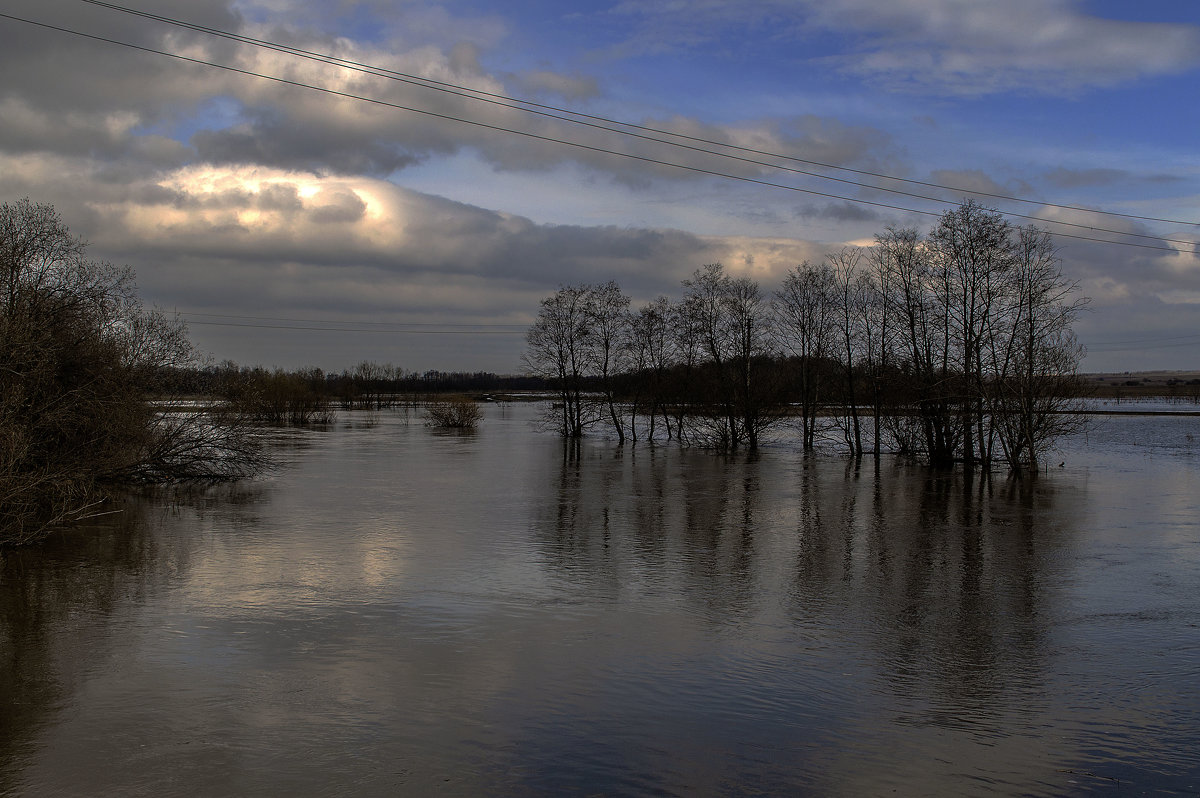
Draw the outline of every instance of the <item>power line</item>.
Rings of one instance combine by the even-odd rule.
[[[1105,353],[1131,351],[1138,351],[1196,346],[1196,341],[1185,341],[1187,342],[1166,343],[1151,345],[1112,347],[1104,347],[1103,345],[1089,346],[1086,347],[1088,353]]]
[[[653,158],[516,129],[341,91],[174,53],[11,15],[0,13],[0,17],[89,39],[213,68],[340,97],[514,135],[681,170],[848,202],[927,216],[941,216],[939,212],[918,209],[825,192]],[[1107,244],[1177,253],[1177,248],[1099,238],[1052,231],[1055,236]],[[1070,223],[1060,223],[1099,232],[1106,232],[1165,240],[1155,236],[1143,236]],[[1195,248],[1197,243],[1188,241],[1175,241]],[[1059,223],[1052,220],[1037,219],[1052,224]],[[945,205],[950,201],[931,200]],[[1008,213],[1021,218],[1036,218]]]
[[[1186,335],[1184,336],[1176,336],[1126,340],[1120,341],[1103,341],[1087,345],[1088,352],[1115,352],[1195,346],[1200,343],[1200,335]]]
[[[321,319],[286,317],[209,313],[197,311],[175,310],[181,316],[200,316],[208,318],[237,319],[259,321],[275,321],[298,322],[316,324],[367,324],[376,326],[411,327],[415,328],[448,326],[443,322],[379,322],[339,319]],[[511,323],[456,323],[449,326],[471,328],[508,328],[525,330],[528,325]],[[198,320],[188,323],[206,323]]]
[[[947,204],[951,200],[831,176],[658,138],[585,121],[591,119],[736,150],[835,169],[948,190],[1052,207],[1179,224],[1191,223],[1101,211],[950,187],[922,181],[912,181],[877,173],[851,169],[687,135],[586,114],[413,75],[247,36],[128,8],[99,0],[80,0],[86,3],[311,60],[507,108],[691,151],[769,168],[940,204]],[[1129,237],[1196,246],[1194,241],[1112,229],[1082,223],[1048,219],[1009,211],[1005,215],[1037,222]],[[565,117],[558,114],[570,114],[583,119]],[[534,106],[526,108],[511,103]],[[559,112],[549,113],[538,108]]]
[[[258,324],[227,322],[187,321],[188,325],[218,326],[240,328],[332,332],[359,332],[428,335],[525,335],[525,330],[434,329],[395,329],[330,327]]]
[[[324,63],[508,108],[656,142],[796,173],[940,203],[949,201],[903,191],[786,167],[685,145],[603,126],[610,124],[747,153],[882,179],[1008,201],[1131,219],[1194,226],[1200,223],[1081,207],[898,177],[877,172],[855,169],[628,122],[482,90],[316,52],[129,8],[100,0],[80,0],[92,5]],[[1195,243],[1058,221],[1051,223],[1075,226],[1123,235],[1157,239],[1187,244]],[[1019,218],[1047,221],[1039,217],[1010,213]],[[591,124],[581,120],[591,120],[605,124]],[[559,116],[566,113],[575,118]]]
[[[1103,341],[1097,342],[1097,345],[1136,344],[1151,342],[1155,342],[1185,340],[1195,340],[1200,341],[1200,333],[1177,336],[1158,336],[1134,339]]]
[[[937,212],[914,209],[823,192],[676,163],[581,143],[400,104],[256,72],[79,31],[51,24],[0,13],[0,17],[123,47],[248,76],[340,97],[501,132],[663,166],[834,199],[930,216],[939,216]],[[1097,241],[1158,249],[1175,250],[1168,248],[1092,239]]]

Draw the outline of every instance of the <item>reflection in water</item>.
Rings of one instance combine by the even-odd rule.
[[[905,738],[936,737],[947,730],[970,735],[969,744],[987,744],[985,760],[1008,748],[1002,738],[1031,732],[1049,699],[1041,673],[1047,650],[1048,620],[1054,613],[1053,571],[1075,536],[1069,524],[1080,515],[1083,493],[1055,483],[975,479],[896,464],[882,472],[804,454],[790,468],[777,457],[723,458],[669,449],[565,449],[554,483],[553,515],[538,524],[545,561],[562,580],[603,600],[633,603],[680,599],[705,626],[733,630],[748,655],[736,661],[697,652],[696,675],[710,669],[702,684],[724,695],[747,690],[750,678],[782,708],[822,712],[847,697],[836,685],[848,673],[867,680],[879,704],[858,718],[853,711],[814,722],[852,722],[809,739],[813,728],[782,717],[772,724],[761,706],[743,717],[725,717],[726,724],[753,724],[738,734],[772,739],[771,748],[788,758],[817,745],[850,753],[840,765],[827,757],[818,770],[837,775],[818,792],[832,792],[851,783],[870,792],[926,776],[894,756],[894,745],[879,745],[879,731],[906,728]],[[713,696],[687,695],[694,705],[713,701]],[[643,673],[644,679],[662,679],[662,673]],[[865,689],[849,678],[850,690]]]
[[[753,554],[758,495],[758,461],[752,458],[721,457],[671,448],[563,447],[562,468],[555,474],[553,520],[537,525],[543,531],[542,553],[565,581],[597,591],[597,596],[617,600],[622,589],[646,590],[653,595],[676,589],[711,621],[734,624],[751,609],[753,594]]]
[[[1173,451],[1167,460],[1108,460],[1082,448],[1066,456],[1089,465],[1031,482],[975,480],[885,462],[881,470],[777,447],[752,458],[592,441],[572,448],[528,430],[535,408],[493,407],[477,435],[444,436],[392,414],[286,439],[289,467],[265,482],[194,492],[155,492],[128,498],[125,512],[84,525],[39,548],[5,553],[0,568],[0,794],[629,794],[1112,794],[1116,779],[1133,792],[1196,793],[1200,606],[1200,487],[1194,462]]]
[[[42,546],[0,551],[0,720],[0,794],[8,794],[20,784],[19,772],[40,731],[54,723],[57,716],[72,706],[75,694],[86,689],[89,675],[115,656],[109,627],[141,604],[160,594],[166,586],[190,570],[193,555],[188,538],[170,532],[182,515],[235,517],[262,499],[264,486],[245,483],[196,487],[155,487],[125,496],[103,516],[47,540]]]

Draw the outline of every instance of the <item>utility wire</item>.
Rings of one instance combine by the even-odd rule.
[[[1174,343],[1149,344],[1138,346],[1106,347],[1102,345],[1088,346],[1086,347],[1088,354],[1093,352],[1100,353],[1118,352],[1129,351],[1139,351],[1196,346],[1196,342],[1180,342]]]
[[[758,155],[871,177],[1008,201],[1131,219],[1200,227],[1198,222],[1131,214],[1037,200],[898,177],[872,171],[855,169],[646,126],[482,90],[294,47],[125,7],[100,0],[80,0],[88,4],[308,59],[504,107],[647,140],[829,180],[941,203],[948,201],[907,192],[739,157],[606,127],[613,125]],[[1054,223],[1081,227],[1119,234],[1190,244],[1194,243],[1070,223],[1055,221]],[[1041,218],[1011,213],[1015,217],[1045,221]],[[604,124],[590,124],[581,120],[591,120]]]
[[[314,85],[148,47],[7,14],[0,13],[0,17],[123,47],[235,73],[331,95],[418,114],[539,140],[693,172],[846,201],[930,216],[939,216],[939,212],[920,210],[828,193],[671,162],[534,133],[441,113]],[[1092,239],[1106,243],[1124,243]],[[1155,249],[1172,249],[1165,247],[1147,247]],[[1127,246],[1148,246],[1128,243]]]
[[[843,169],[835,166],[701,138],[590,115],[412,75],[329,55],[323,54],[132,9],[99,0],[80,0],[86,3],[315,61],[469,99],[639,139],[773,169],[945,205],[951,200],[822,174],[636,133],[586,121],[591,119],[742,151],[834,169]],[[1126,231],[1011,212],[1005,212],[1010,217],[1102,233],[1194,246],[1194,241]],[[954,188],[936,184],[904,180],[911,183],[1053,207],[1085,211],[1089,209]],[[1092,212],[1180,224],[1191,223],[1099,211]],[[897,181],[903,179],[859,170],[849,171]],[[560,115],[569,114],[584,118],[576,119]],[[511,103],[530,105],[535,108],[525,108]],[[536,110],[538,108],[550,109],[559,113]]]
[[[1159,336],[1135,339],[1114,340],[1097,342],[1095,345],[1127,344],[1134,344],[1148,342],[1156,342],[1182,340],[1195,340],[1200,341],[1200,333],[1177,336],[1171,336],[1167,337]]]
[[[525,335],[526,330],[482,330],[470,329],[466,330],[406,329],[355,328],[339,327],[305,326],[260,324],[225,322],[188,321],[187,325],[198,325],[243,328],[333,332],[359,332],[426,335]]]
[[[1200,344],[1200,335],[1188,335],[1117,341],[1102,341],[1087,345],[1088,352],[1113,352],[1193,346]]]
[[[917,209],[825,192],[653,158],[497,125],[323,87],[122,41],[16,16],[0,13],[0,17],[89,39],[199,65],[208,66],[230,72],[336,96],[510,134],[677,169],[853,203],[929,216],[941,216],[939,212]],[[1178,252],[1176,248],[1057,232],[1052,232],[1055,236],[1094,242],[1161,251]],[[1120,235],[1132,234],[1064,222],[1070,226],[1084,227],[1095,232],[1110,232]],[[1193,241],[1176,241],[1189,246],[1197,247]],[[1006,214],[1023,218],[1036,218],[1013,214]],[[1058,223],[1051,220],[1037,219],[1043,222]],[[946,200],[932,200],[946,205]]]
[[[525,330],[528,325],[511,323],[456,323],[448,325],[443,322],[379,322],[338,319],[321,319],[210,313],[182,310],[173,311],[182,316],[199,316],[207,318],[236,319],[258,321],[281,322],[298,322],[314,324],[368,324],[378,326],[413,327],[443,327],[450,326],[464,328],[509,328]],[[216,323],[210,322],[192,321],[191,323]]]

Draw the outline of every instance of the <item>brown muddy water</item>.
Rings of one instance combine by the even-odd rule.
[[[345,416],[333,429],[280,435],[287,467],[267,479],[205,490],[152,492],[128,498],[123,511],[62,532],[41,546],[0,554],[0,796],[779,795],[1200,795],[1200,444],[1200,418],[1106,417],[1064,445],[1052,468],[1031,486],[997,477],[984,486],[890,461],[855,468],[836,455],[806,457],[783,441],[752,458],[590,440],[571,458],[555,438],[532,430],[533,406],[490,406],[476,435],[441,434],[401,415]]]

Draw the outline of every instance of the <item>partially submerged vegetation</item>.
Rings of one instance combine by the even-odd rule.
[[[1002,462],[1014,471],[1035,471],[1054,442],[1081,422],[1066,412],[1085,387],[1076,370],[1082,355],[1071,326],[1087,300],[1076,296],[1076,285],[1063,275],[1048,234],[1033,227],[1013,228],[1000,214],[969,202],[946,214],[926,236],[913,229],[887,229],[870,248],[849,247],[829,254],[821,264],[802,263],[788,273],[781,288],[770,298],[750,277],[733,277],[718,264],[706,265],[685,282],[680,302],[661,297],[634,311],[616,283],[564,287],[545,300],[528,334],[525,361],[531,372],[554,383],[558,399],[549,422],[564,437],[577,438],[593,425],[608,424],[619,441],[656,436],[656,421],[661,421],[661,437],[726,449],[757,448],[763,434],[782,419],[797,416],[805,448],[815,445],[818,418],[836,417],[847,451],[857,457],[890,449],[941,467],[957,463],[969,472]]]
[[[432,427],[444,429],[473,430],[477,428],[482,418],[482,413],[477,402],[469,397],[461,396],[453,396],[445,398],[436,399],[429,402],[425,411],[426,424]]]
[[[152,395],[169,388],[170,376],[198,360],[181,324],[139,302],[131,271],[87,258],[85,243],[72,235],[51,207],[24,200],[0,205],[0,414],[0,544],[34,540],[52,524],[96,512],[108,486],[122,483],[187,479],[229,479],[259,472],[267,463],[257,438],[240,415],[219,404],[176,412],[160,412],[149,402]]]
[[[727,450],[755,449],[775,425],[793,421],[806,450],[832,429],[852,456],[893,451],[939,466],[958,464],[969,471],[1003,463],[1014,471],[1036,471],[1053,443],[1081,423],[1070,411],[1088,386],[1076,372],[1082,354],[1071,327],[1086,302],[1064,275],[1045,231],[1010,226],[1000,215],[970,201],[944,215],[930,233],[888,228],[869,248],[846,248],[792,269],[772,296],[748,277],[731,275],[719,264],[705,265],[684,282],[681,300],[658,297],[636,310],[616,282],[564,287],[545,300],[527,336],[526,375],[509,377],[486,373],[413,372],[368,361],[342,373],[205,364],[191,345],[181,322],[140,304],[130,271],[88,259],[84,242],[72,236],[52,208],[25,200],[0,206],[0,546],[32,539],[52,524],[93,514],[110,486],[134,482],[236,479],[270,467],[255,430],[262,425],[327,425],[339,409],[422,408],[429,427],[474,430],[483,416],[472,394],[550,391],[556,397],[546,420],[560,435],[575,440],[597,425],[607,427],[619,442],[663,439]],[[1146,383],[1105,378],[1091,383],[1116,396],[1144,394]],[[1196,393],[1200,380],[1167,379],[1172,395]]]

